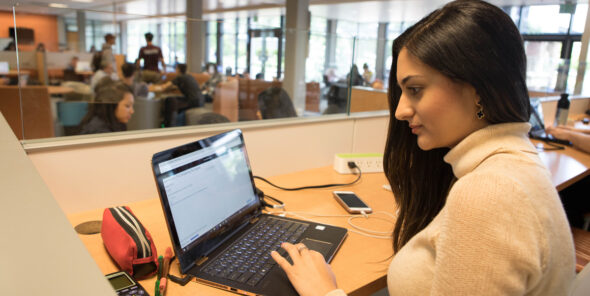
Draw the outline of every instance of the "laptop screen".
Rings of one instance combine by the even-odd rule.
[[[542,131],[544,132],[544,124],[542,107],[541,102],[538,98],[531,98],[530,101],[531,109],[531,113],[530,117],[529,122],[531,125],[531,132]]]
[[[219,234],[248,213],[259,207],[259,200],[255,193],[249,164],[242,135],[240,129],[228,132],[155,154],[152,161],[154,173],[171,235],[181,252],[185,252],[202,242]]]

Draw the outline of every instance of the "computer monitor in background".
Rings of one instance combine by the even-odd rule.
[[[88,61],[81,61],[81,60],[77,62],[75,71],[78,72],[82,72],[91,71],[90,62]]]
[[[4,73],[8,73],[9,71],[9,62],[5,61],[0,61],[0,74]]]

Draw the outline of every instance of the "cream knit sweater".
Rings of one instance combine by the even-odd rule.
[[[541,162],[527,136],[530,125],[526,123],[507,123],[488,126],[469,135],[446,155],[444,160],[451,165],[458,180],[452,187],[442,210],[428,226],[412,238],[395,256],[390,265],[387,282],[390,295],[568,295],[571,284],[575,276],[574,267],[575,258],[571,232],[555,187],[551,183],[550,174]],[[343,295],[342,290],[334,290],[327,295]]]

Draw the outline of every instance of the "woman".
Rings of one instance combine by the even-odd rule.
[[[388,271],[388,288],[391,295],[567,295],[574,276],[574,251],[569,227],[555,188],[534,147],[528,139],[529,100],[525,81],[526,60],[520,35],[510,18],[498,8],[484,2],[460,0],[448,4],[429,15],[398,37],[393,43],[393,61],[389,83],[391,116],[384,160],[384,170],[393,190],[399,210],[393,233],[393,247],[395,254]],[[284,247],[292,258],[293,266],[275,252],[271,255],[286,272],[297,291],[303,295],[341,295],[330,269],[320,254],[303,246],[284,243]]]
[[[97,92],[93,103],[89,105],[89,109],[87,114],[82,120],[80,124],[81,128],[80,134],[90,134],[123,131],[127,129],[126,125],[134,112],[133,106],[134,102],[134,98],[130,88],[122,82],[115,82],[106,77],[96,87]]]

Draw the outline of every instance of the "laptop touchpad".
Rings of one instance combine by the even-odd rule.
[[[301,241],[308,249],[316,251],[323,255],[325,259],[332,246],[332,243],[306,238]]]

